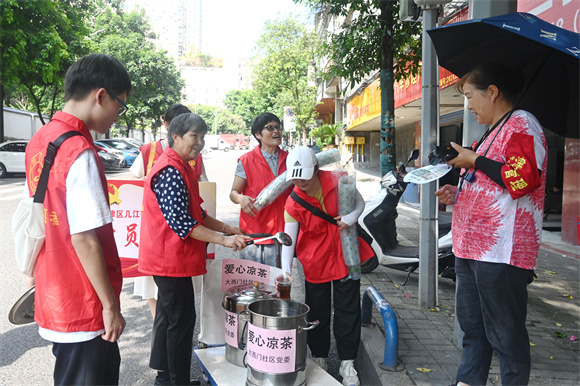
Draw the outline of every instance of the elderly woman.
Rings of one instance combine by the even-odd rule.
[[[253,203],[260,192],[280,174],[286,170],[286,160],[288,153],[280,148],[283,131],[278,117],[270,113],[264,113],[256,117],[252,124],[252,133],[260,145],[239,158],[230,195],[231,201],[241,206],[239,225],[241,229],[247,233],[265,233],[274,234],[284,230],[284,204],[292,188],[290,188],[269,205],[258,212]],[[266,264],[275,265],[270,256],[266,256]],[[249,258],[242,254],[241,258]]]
[[[532,281],[540,244],[544,199],[547,152],[546,142],[541,126],[535,117],[527,111],[514,109],[514,103],[523,85],[521,77],[496,64],[485,64],[477,67],[462,78],[458,84],[458,90],[466,96],[469,108],[479,123],[491,125],[473,151],[451,143],[459,155],[447,163],[464,169],[464,178],[458,187],[446,185],[436,192],[442,204],[451,204],[454,200],[452,230],[454,252],[456,256],[457,289],[456,310],[458,321],[464,333],[462,357],[457,374],[458,384],[486,385],[493,350],[498,354],[503,385],[527,385],[530,372],[530,345],[525,323],[527,311],[527,284]]]
[[[206,243],[211,242],[236,250],[244,248],[249,237],[243,236],[241,230],[226,224],[208,215],[201,209],[198,184],[195,173],[188,163],[196,158],[204,146],[204,136],[207,130],[206,122],[196,114],[181,114],[170,123],[168,135],[168,146],[152,168],[145,182],[139,256],[139,270],[145,274],[152,275],[159,291],[154,323],[150,367],[158,371],[156,384],[189,384],[193,333],[196,319],[193,287],[191,277],[206,274]]]
[[[150,171],[155,163],[163,153],[168,144],[168,139],[160,139],[159,141],[146,144],[140,148],[140,153],[131,167],[130,170],[136,177],[144,179]],[[155,312],[157,300],[157,288],[151,276],[140,276],[135,278],[134,283],[134,290],[133,294],[148,300],[149,307],[153,318],[155,317]],[[164,127],[167,131],[172,120],[179,115],[192,112],[187,107],[181,104],[174,104],[168,108],[162,118]],[[198,177],[197,181],[208,181],[203,163],[202,155],[200,153],[196,159],[188,162]]]

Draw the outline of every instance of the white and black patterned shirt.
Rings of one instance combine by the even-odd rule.
[[[189,201],[188,190],[182,177],[176,168],[168,166],[157,173],[152,180],[152,188],[156,196],[159,206],[168,225],[181,239],[187,238],[193,229],[200,224],[196,219],[191,216],[188,210],[189,206]],[[202,217],[205,218],[206,212],[202,209]]]

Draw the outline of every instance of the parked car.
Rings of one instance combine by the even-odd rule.
[[[25,173],[25,151],[29,141],[8,141],[0,144],[0,178],[6,177],[8,173]]]
[[[119,139],[100,139],[97,141],[105,147],[109,147],[115,149],[125,151],[130,151],[136,154],[138,154],[140,150],[138,146],[132,143]]]
[[[105,170],[109,170],[113,167],[118,167],[119,165],[119,159],[113,155],[108,153],[107,152],[103,150],[99,150],[97,153],[104,166]]]
[[[99,148],[109,153],[114,155],[120,159],[120,167],[128,167],[132,165],[137,156],[137,154],[131,150],[118,150],[113,147],[109,144],[103,143],[100,141],[94,141],[95,145]]]
[[[145,144],[141,141],[134,138],[132,138],[126,137],[128,138],[120,138],[125,141],[136,145],[140,147],[144,145]]]

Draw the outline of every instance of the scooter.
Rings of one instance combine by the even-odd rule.
[[[419,267],[419,246],[401,246],[397,239],[396,219],[398,215],[397,206],[407,186],[403,179],[406,173],[406,166],[413,160],[419,158],[419,150],[413,150],[406,164],[400,165],[398,169],[384,176],[381,181],[382,189],[366,204],[365,209],[359,219],[359,225],[368,234],[360,237],[370,236],[373,240],[371,244],[376,256],[368,260],[361,265],[361,272],[368,273],[375,269],[379,264],[386,267],[407,272],[407,275],[402,285],[406,284],[410,276]],[[452,251],[451,228],[451,214],[440,213],[438,225],[439,233],[444,235],[438,239],[438,273],[443,277],[455,281],[455,271],[454,267],[455,257]]]

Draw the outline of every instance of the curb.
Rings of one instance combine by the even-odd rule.
[[[362,385],[379,385],[402,386],[411,386],[416,384],[410,378],[405,367],[402,371],[394,372],[388,371],[381,368],[382,362],[377,362],[377,358],[383,358],[385,346],[384,342],[385,338],[383,333],[373,319],[370,325],[361,327],[361,344],[359,348],[356,363],[356,368],[359,373],[359,377]]]

